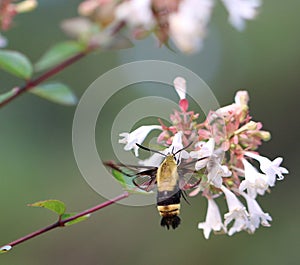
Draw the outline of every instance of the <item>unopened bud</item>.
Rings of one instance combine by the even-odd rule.
[[[248,92],[246,91],[238,91],[235,96],[235,103],[242,106],[244,105],[248,106],[249,98]]]
[[[182,111],[183,112],[187,112],[189,104],[187,99],[182,99],[179,101],[179,105]]]
[[[88,16],[92,15],[92,14],[99,5],[100,4],[96,1],[92,0],[93,1],[89,0],[91,1],[86,1],[81,3],[78,7],[78,13],[82,16]]]
[[[36,0],[27,0],[23,1],[14,5],[16,12],[19,13],[29,12],[33,10],[37,7],[38,4]]]
[[[257,134],[261,139],[265,141],[269,141],[271,139],[271,135],[270,132],[266,131],[259,131]]]
[[[257,128],[257,123],[253,121],[251,121],[249,122],[234,132],[234,134],[240,134],[240,133],[245,131],[248,130],[256,130]]]

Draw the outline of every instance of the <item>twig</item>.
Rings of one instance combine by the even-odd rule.
[[[28,81],[24,86],[14,88],[14,94],[13,94],[5,100],[0,103],[0,108],[6,105],[13,100],[25,92],[35,87],[36,86],[64,69],[80,59],[86,55],[91,50],[86,50],[88,51],[81,52],[75,55],[63,62],[49,70],[44,73],[40,76],[33,80]]]
[[[54,229],[60,227],[64,227],[66,223],[67,223],[76,219],[83,216],[88,215],[99,210],[117,202],[128,197],[129,193],[127,191],[112,199],[83,211],[73,216],[66,219],[60,220],[60,219],[56,222],[48,226],[41,229],[35,231],[27,235],[9,243],[1,247],[0,249],[6,249],[6,248],[15,246],[28,240],[35,237],[45,233],[46,232]]]
[[[13,89],[14,93],[9,97],[0,103],[0,108],[4,107],[6,105],[13,100],[21,95],[25,92],[33,88],[44,81],[56,74],[60,72],[66,68],[79,60],[86,55],[101,47],[98,45],[90,45],[86,50],[78,53],[59,64],[51,69],[47,71],[40,76],[35,79],[31,80],[30,80],[24,85]],[[121,22],[117,23],[112,27],[107,30],[106,33],[109,36],[113,36],[119,32],[125,25],[125,23],[121,21]]]

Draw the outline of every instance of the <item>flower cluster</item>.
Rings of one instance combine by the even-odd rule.
[[[262,123],[254,122],[249,114],[248,104],[249,98],[247,91],[236,92],[235,103],[210,112],[203,123],[197,123],[198,115],[188,109],[188,101],[186,97],[186,81],[178,76],[174,81],[174,86],[180,98],[179,107],[170,117],[171,125],[165,125],[160,120],[160,125],[145,125],[130,133],[122,133],[120,143],[126,144],[125,150],[133,149],[138,157],[138,147],[136,143],[142,144],[150,131],[155,129],[161,131],[157,141],[162,146],[164,154],[174,152],[187,146],[185,150],[180,153],[180,158],[189,162],[194,161],[194,174],[199,180],[189,193],[189,197],[199,194],[207,198],[208,206],[206,220],[199,223],[198,228],[203,229],[205,238],[208,238],[212,230],[232,235],[243,230],[252,233],[260,226],[270,226],[271,216],[263,211],[256,199],[258,195],[262,195],[275,185],[276,180],[283,180],[283,174],[287,174],[288,170],[280,166],[283,158],[277,158],[272,161],[257,152],[257,148],[265,141],[270,139],[270,133],[262,130]],[[159,166],[164,158],[155,152],[151,157],[139,163],[146,166]],[[228,206],[228,212],[224,214],[223,221],[216,199],[224,195]],[[254,159],[260,166],[260,172],[253,164]]]
[[[160,43],[167,43],[170,37],[177,47],[183,52],[192,53],[201,49],[202,43],[207,31],[207,27],[211,17],[213,8],[216,1],[212,0],[124,0],[121,1],[111,0],[85,0],[80,5],[78,9],[80,15],[89,18],[102,28],[113,24],[116,22],[121,22],[128,26],[131,30],[132,36],[137,39],[143,38],[147,36],[151,33],[155,34]],[[229,21],[231,25],[241,32],[245,27],[245,20],[250,20],[256,17],[257,11],[261,4],[261,0],[221,0],[229,14]]]

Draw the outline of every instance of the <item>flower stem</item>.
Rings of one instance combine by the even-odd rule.
[[[51,69],[47,71],[35,79],[31,80],[28,80],[26,84],[22,86],[13,88],[14,93],[9,97],[4,100],[0,103],[0,108],[4,107],[6,105],[16,98],[23,94],[25,92],[33,88],[44,81],[65,69],[66,68],[79,60],[86,55],[101,47],[97,44],[90,44],[85,50],[80,52],[69,58],[64,61]],[[120,22],[115,25],[105,33],[109,36],[113,36],[117,34],[125,25],[125,23],[124,22]]]
[[[127,191],[112,199],[83,211],[71,217],[62,220],[60,219],[54,223],[48,226],[35,231],[27,235],[9,243],[1,247],[9,246],[13,247],[30,239],[45,233],[46,232],[54,229],[59,227],[63,227],[66,225],[65,224],[78,218],[92,213],[97,211],[108,206],[128,197],[129,193]]]
[[[90,52],[92,50],[86,50],[88,51],[83,51],[78,53],[49,70],[44,73],[35,79],[31,80],[30,80],[24,85],[23,86],[14,88],[14,93],[9,97],[5,100],[0,103],[0,108],[6,105],[16,98],[23,94],[25,92],[33,88],[44,81],[56,74],[80,59]]]

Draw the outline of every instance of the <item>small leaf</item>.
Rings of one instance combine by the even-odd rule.
[[[0,254],[6,253],[12,249],[12,246],[8,245],[6,245],[0,248]]]
[[[146,194],[150,194],[153,192],[145,191],[143,190],[138,188],[137,186],[133,184],[132,180],[133,179],[126,176],[126,175],[117,170],[113,169],[112,170],[112,174],[115,179],[121,184],[124,189],[131,193]],[[133,173],[132,171],[128,170],[128,172],[125,172],[132,175]]]
[[[57,44],[48,50],[40,59],[35,65],[35,70],[38,71],[42,71],[54,66],[60,63],[74,55],[84,50],[85,46],[77,42],[73,41],[66,41],[68,42],[64,42]]]
[[[119,182],[124,189],[125,190],[130,193],[138,193],[147,194],[154,193],[151,191],[146,191],[141,189],[134,184],[131,176],[135,176],[135,172],[126,167],[116,165],[114,162],[115,161],[108,161],[103,163],[111,169],[111,173],[114,178]]]
[[[0,68],[20,78],[25,79],[29,79],[31,76],[33,72],[32,65],[28,58],[23,54],[19,52],[15,51],[7,50],[0,50]]]
[[[112,174],[115,179],[122,185],[122,187],[126,188],[127,186],[124,176],[124,174],[117,170],[112,169]]]
[[[33,203],[34,204],[30,204],[27,206],[38,207],[42,207],[50,210],[56,213],[60,216],[64,214],[66,209],[65,204],[62,202],[58,200],[44,200],[46,201],[41,201]]]
[[[64,84],[60,83],[46,83],[48,84],[43,84],[36,87],[30,90],[30,92],[38,96],[46,99],[53,102],[65,105],[75,105],[77,102],[77,98],[70,88]]]
[[[85,220],[89,218],[91,216],[88,214],[83,216],[82,216],[75,219],[66,223],[65,222],[65,226],[69,226]],[[61,220],[64,220],[76,215],[78,213],[66,213],[61,216]]]

